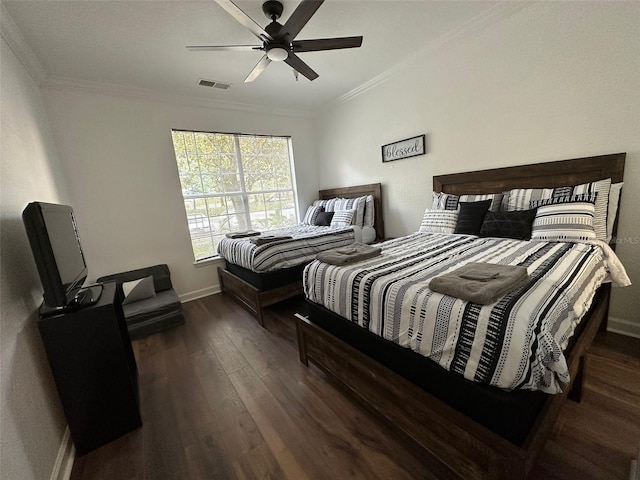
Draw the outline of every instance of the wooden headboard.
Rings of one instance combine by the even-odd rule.
[[[609,178],[615,183],[623,181],[624,168],[626,153],[613,154],[550,162],[443,175],[433,177],[433,188],[435,192],[442,192],[456,194],[471,194],[498,193],[515,188],[550,188],[573,185]]]
[[[551,188],[581,184],[608,178],[612,178],[612,183],[622,182],[623,178],[626,152],[613,154],[517,166],[443,175],[433,177],[433,191],[449,193],[458,195],[465,194],[476,194],[499,193],[516,188]],[[617,219],[613,231],[614,237],[617,231]]]
[[[355,186],[319,190],[319,199],[344,198],[354,198],[368,195],[372,195],[374,199],[374,208],[375,212],[374,221],[374,228],[376,231],[376,237],[379,241],[385,238],[384,231],[384,222],[382,214],[382,207],[381,184],[377,183],[370,184]]]

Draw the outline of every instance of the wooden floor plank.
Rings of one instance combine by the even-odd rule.
[[[605,466],[599,465],[586,456],[573,452],[561,443],[552,440],[547,442],[543,453],[537,462],[548,471],[553,472],[559,479],[568,480],[600,480],[620,478],[626,478],[614,476]],[[547,477],[539,477],[544,479]]]
[[[139,372],[143,427],[76,460],[70,480],[273,479],[317,480],[350,478],[406,480],[439,478],[438,471],[350,397],[339,386],[314,366],[306,367],[299,363],[293,313],[306,311],[303,300],[293,298],[265,310],[263,329],[251,314],[222,294],[185,303],[186,324],[133,342]],[[609,334],[599,337],[590,353],[582,403],[566,402],[530,479],[553,480],[628,479],[630,461],[636,453],[640,436],[640,341]]]
[[[251,369],[244,371],[238,371],[231,375],[232,382],[251,414],[274,458],[276,458],[281,469],[287,478],[304,480],[309,478],[302,464],[308,466],[315,464],[311,449],[306,446],[307,441],[300,433],[297,427],[287,413],[272,397],[262,383],[259,377]]]

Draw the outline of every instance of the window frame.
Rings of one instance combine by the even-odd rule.
[[[243,215],[244,221],[248,228],[257,228],[252,226],[251,214],[257,212],[251,212],[249,197],[253,195],[266,195],[280,193],[291,193],[294,210],[294,221],[292,225],[300,224],[300,217],[295,170],[295,163],[293,153],[292,137],[287,135],[251,134],[235,132],[207,131],[172,128],[171,133],[172,144],[180,186],[180,191],[183,202],[184,211],[195,265],[221,258],[217,252],[216,237],[224,236],[226,231],[215,231],[211,228],[210,219],[215,217],[208,215],[204,215],[208,232],[206,236],[210,238],[214,249],[214,253],[197,258],[191,226],[192,220],[186,206],[186,201],[192,201],[214,199],[221,199],[226,203],[225,197],[237,196],[241,198],[243,206],[243,212],[234,212],[233,215]],[[182,176],[190,172],[181,171],[178,159],[178,153],[174,139],[174,133],[189,134],[224,135],[233,137],[235,159],[240,190],[234,191],[210,193],[204,192],[196,194],[185,195],[182,182]],[[287,149],[287,158],[290,181],[290,188],[282,189],[265,189],[250,191],[246,191],[246,182],[241,145],[241,137],[252,138],[280,139],[286,141]],[[200,161],[198,158],[198,176],[202,185],[204,185],[203,175],[200,169]],[[198,157],[204,154],[196,153]],[[186,146],[184,152],[188,154]]]

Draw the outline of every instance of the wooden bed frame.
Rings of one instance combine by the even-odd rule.
[[[260,325],[264,327],[263,313],[261,309],[289,298],[303,294],[302,277],[294,282],[272,289],[262,290],[235,275],[224,268],[218,267],[218,271],[221,291],[231,296],[256,316]],[[318,199],[344,198],[354,198],[368,195],[372,195],[374,199],[374,227],[377,239],[384,239],[384,223],[382,213],[382,191],[380,183],[320,190]]]
[[[607,324],[610,286],[605,284],[600,290],[587,318],[585,327],[573,346],[567,359],[572,382],[561,394],[549,395],[523,443],[516,445],[471,419],[300,315],[295,315],[300,359],[306,366],[310,360],[338,381],[343,388],[388,425],[392,431],[409,440],[409,445],[416,447],[439,478],[488,479],[506,479],[525,478],[536,460],[558,415],[565,397],[579,401],[586,353],[600,327]],[[545,163],[439,176],[433,178],[433,191],[457,194],[477,194],[502,192],[514,188],[556,187],[584,183],[610,177],[614,183],[623,181],[625,153]]]

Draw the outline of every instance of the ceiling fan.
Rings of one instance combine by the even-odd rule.
[[[263,51],[265,54],[245,79],[245,82],[253,82],[272,61],[283,61],[311,81],[317,78],[318,74],[296,55],[295,53],[361,47],[363,36],[305,40],[295,40],[295,38],[325,0],[302,0],[296,9],[284,25],[277,22],[283,11],[283,6],[281,2],[276,0],[267,0],[262,6],[263,13],[272,21],[263,29],[235,4],[230,0],[216,0],[217,3],[261,41],[261,45],[194,46],[186,46],[189,51]]]

